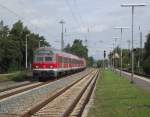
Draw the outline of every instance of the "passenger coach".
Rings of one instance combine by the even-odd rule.
[[[34,60],[32,65],[33,71],[33,77],[41,79],[44,78],[49,78],[56,77],[67,74],[80,71],[86,68],[86,62],[84,58],[79,58],[79,57],[68,53],[62,52],[58,50],[47,47],[41,47],[36,50],[34,54]]]

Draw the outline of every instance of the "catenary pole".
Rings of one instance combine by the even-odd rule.
[[[121,5],[121,7],[130,7],[132,10],[132,27],[131,25],[132,29],[132,51],[131,49],[132,55],[132,61],[131,59],[132,64],[132,68],[131,79],[131,83],[135,82],[133,81],[134,75],[134,9],[135,7],[139,7],[146,6],[146,4],[123,4],[125,5]]]
[[[62,20],[59,22],[62,26],[61,39],[61,51],[63,51],[64,47],[64,34],[62,33],[64,33],[63,29],[64,31],[63,27],[64,29],[63,25],[64,27],[65,22]]]
[[[128,27],[116,27],[113,29],[120,29],[120,77],[122,74],[122,43],[123,33],[123,29],[128,29]]]

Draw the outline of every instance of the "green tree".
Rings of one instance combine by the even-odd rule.
[[[143,65],[143,69],[145,73],[150,74],[150,32],[147,36],[147,41],[145,42],[145,46],[144,49],[145,47],[145,52]]]
[[[145,54],[144,58],[146,58],[150,56],[150,32],[147,36],[147,41],[145,43]]]
[[[68,52],[83,58],[86,58],[87,60],[88,56],[88,51],[87,47],[82,44],[82,40],[76,39],[75,39],[71,47],[69,43],[64,49],[65,52]]]
[[[71,53],[71,48],[70,44],[67,44],[67,45],[64,49],[65,52]]]
[[[94,62],[94,58],[91,56],[89,58],[88,56],[87,63],[88,66],[93,66]]]
[[[25,44],[26,36],[28,39],[28,59],[29,63],[32,63],[33,57],[33,51],[37,48],[39,47],[39,41],[41,41],[41,46],[50,46],[49,44],[44,37],[39,35],[39,34],[32,33],[28,28],[28,27],[23,25],[23,21],[22,23],[20,20],[13,24],[13,25],[11,29],[9,29],[7,25],[5,26],[2,20],[0,23],[0,72],[5,72],[15,70],[19,70],[23,68],[24,70],[25,64]],[[28,34],[28,38],[27,36]]]
[[[99,68],[103,67],[103,60],[98,60],[97,63],[97,67]]]
[[[75,39],[72,46],[70,50],[71,52],[72,53],[80,57],[87,58],[88,56],[88,50],[86,46],[83,46],[82,41],[83,40]]]

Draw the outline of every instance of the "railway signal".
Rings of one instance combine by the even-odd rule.
[[[106,51],[104,49],[104,60],[106,57]]]
[[[105,61],[106,55],[106,51],[104,49],[104,55],[103,66],[105,70]]]

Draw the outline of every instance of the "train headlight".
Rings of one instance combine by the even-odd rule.
[[[43,68],[46,68],[46,65],[43,65]]]
[[[39,68],[39,66],[34,66],[37,68]]]

